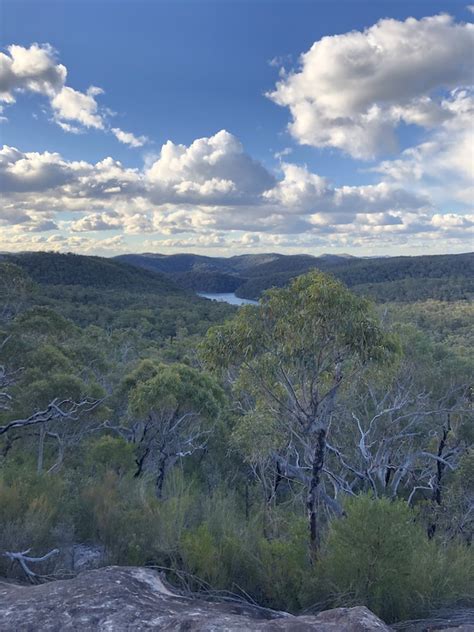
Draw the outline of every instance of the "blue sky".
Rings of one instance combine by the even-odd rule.
[[[369,254],[465,251],[472,248],[472,176],[468,164],[472,157],[468,111],[472,78],[466,66],[473,61],[471,11],[464,2],[301,1],[93,1],[28,2],[3,0],[0,36],[5,61],[20,69],[14,78],[9,70],[1,130],[1,143],[19,151],[4,158],[7,214],[0,218],[0,249],[65,249],[110,254],[130,250],[240,252],[272,250]],[[89,95],[98,108],[82,115],[69,100],[56,98],[65,86],[84,96],[91,85],[102,89]],[[433,69],[415,51],[395,67],[393,61],[407,49],[404,38],[410,43],[426,40],[426,58],[433,57]],[[347,71],[345,58],[356,74],[367,63],[376,87],[357,88],[358,78]],[[160,149],[169,140],[181,156],[180,164],[166,164]],[[50,63],[51,78],[39,85],[32,75],[39,64]],[[341,97],[320,68],[334,65],[334,84],[341,81]],[[214,171],[209,168],[209,153],[218,146],[222,156]],[[370,47],[375,36],[381,59],[372,67]],[[185,154],[197,139],[207,139],[197,156]],[[414,87],[410,69],[419,66],[419,85],[431,76],[425,87]],[[321,41],[312,59],[302,62],[299,56]],[[120,142],[113,130],[134,134],[134,141]],[[454,136],[464,152],[458,155],[446,139]],[[449,23],[422,20],[449,13]],[[43,59],[34,58],[31,47],[38,42]],[[95,166],[109,156],[115,166]],[[67,78],[59,77],[58,65],[67,69]],[[448,50],[450,37],[455,45],[455,56]],[[221,129],[230,135],[212,140]],[[399,91],[386,96],[392,83]]]

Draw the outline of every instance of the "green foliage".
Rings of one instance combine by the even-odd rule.
[[[27,468],[19,466],[4,473],[0,480],[0,551],[21,551],[31,548],[33,554],[41,554],[57,545],[58,532],[54,529],[65,521],[62,505],[65,501],[65,488],[64,481],[60,478],[49,476],[37,476]],[[7,575],[7,561],[0,556],[0,574]]]
[[[0,321],[7,321],[15,316],[24,306],[28,302],[28,298],[35,292],[36,287],[28,275],[18,266],[12,263],[0,263]]]
[[[257,463],[262,460],[269,458],[273,452],[281,447],[287,437],[287,433],[282,425],[280,420],[271,415],[266,411],[257,409],[243,414],[236,424],[231,436],[231,444],[242,454],[243,458],[251,463]]]
[[[433,607],[465,594],[466,588],[474,578],[472,574],[474,569],[472,552],[464,550],[466,557],[464,570],[460,565],[460,550],[455,547],[443,551],[435,542],[428,541],[422,527],[415,522],[415,514],[404,501],[376,500],[366,495],[350,499],[346,503],[346,517],[332,523],[326,542],[327,552],[321,564],[324,579],[331,587],[337,601],[342,600],[365,605],[388,622],[422,615]]]
[[[473,357],[469,350],[474,347],[474,331],[472,324],[474,317],[474,304],[470,301],[454,301],[446,302],[432,300],[407,304],[392,304],[388,306],[389,313],[393,321],[411,326],[422,332],[435,343],[444,345],[452,351],[460,358],[467,360]]]
[[[93,472],[101,474],[109,470],[120,476],[133,470],[134,464],[134,452],[132,444],[119,437],[114,437],[105,435],[91,442],[87,452],[86,463],[88,468]]]
[[[372,415],[372,404],[356,407],[356,400],[368,393],[389,392],[403,371],[411,370],[414,393],[439,395],[467,381],[472,372],[470,353],[472,308],[464,301],[387,305],[388,321],[398,335],[387,335],[376,308],[332,278],[313,271],[283,289],[266,292],[259,307],[236,308],[200,299],[180,290],[165,277],[151,271],[153,266],[191,288],[206,282],[221,287],[248,279],[267,288],[273,275],[284,284],[295,275],[315,267],[326,269],[354,288],[386,300],[407,291],[410,298],[436,294],[449,299],[446,287],[455,278],[453,296],[466,291],[470,256],[369,261],[271,255],[235,257],[231,260],[179,255],[171,259],[144,255],[149,269],[143,271],[116,260],[47,253],[4,256],[0,265],[0,426],[45,408],[53,398],[104,397],[101,406],[79,418],[23,428],[0,436],[0,575],[16,573],[1,552],[31,549],[38,556],[56,546],[65,552],[74,542],[105,546],[107,563],[136,565],[153,564],[168,568],[170,580],[184,573],[190,586],[199,589],[203,580],[213,588],[245,594],[264,606],[297,612],[309,605],[337,606],[364,603],[389,620],[417,616],[431,608],[468,600],[473,579],[471,497],[473,479],[472,422],[466,413],[469,396],[451,413],[445,453],[454,455],[442,476],[440,505],[433,500],[431,489],[418,491],[411,510],[404,501],[376,500],[364,495],[348,500],[341,520],[326,511],[320,523],[329,526],[318,563],[309,562],[303,484],[275,468],[274,453],[288,449],[293,465],[300,427],[287,421],[295,411],[294,396],[301,397],[314,377],[321,399],[330,392],[341,367],[344,380],[329,426],[346,460],[354,464],[360,438],[351,413]],[[421,416],[412,427],[414,446],[435,452],[447,417]],[[196,348],[211,327],[201,348],[208,364],[220,369],[212,376],[202,369]],[[161,458],[167,467],[160,498],[156,493],[156,466]],[[387,440],[394,421],[388,417],[375,442]],[[328,468],[341,463],[332,452],[325,461]],[[147,453],[149,461],[138,473],[138,459]],[[430,541],[425,531],[435,522],[436,534]],[[393,454],[402,457],[408,443],[402,443]],[[407,497],[410,490],[400,486],[399,497]],[[363,381],[352,377],[363,366]],[[145,427],[150,443],[140,443]],[[352,491],[363,488],[355,476]],[[195,453],[188,442],[198,436]],[[318,357],[321,346],[329,353]]]
[[[96,257],[78,255],[69,253],[65,254],[42,252],[35,253],[25,253],[17,255],[8,255],[7,260],[22,268],[36,283],[60,285],[79,285],[98,288],[113,288],[126,289],[130,288],[135,291],[152,290],[162,293],[178,293],[179,291],[173,283],[160,275],[141,270],[118,261]]]
[[[371,297],[380,302],[392,301],[409,302],[430,299],[446,301],[469,300],[474,294],[474,262],[472,253],[457,255],[448,255],[362,259],[354,257],[326,257],[316,258],[305,255],[281,256],[274,260],[245,271],[245,278],[236,293],[240,297],[258,299],[265,290],[272,287],[283,287],[289,284],[292,279],[313,269],[331,273],[358,294]]]
[[[205,359],[211,364],[218,366],[251,360],[257,355],[265,360],[266,349],[273,349],[282,363],[299,364],[308,372],[308,365],[316,366],[322,345],[327,347],[328,375],[339,355],[345,360],[351,355],[359,357],[363,361],[380,358],[396,348],[396,341],[390,338],[381,330],[376,313],[369,302],[352,294],[341,283],[330,277],[318,272],[311,272],[294,280],[288,288],[268,291],[264,296],[259,307],[247,306],[240,309],[233,320],[210,330],[202,349]]]
[[[392,301],[408,302],[431,299],[443,301],[468,300],[474,294],[474,266],[472,252],[467,254],[408,257],[357,258],[348,256],[326,255],[321,256],[268,254],[236,256],[227,258],[192,255],[121,255],[118,259],[142,268],[167,274],[169,278],[182,287],[204,292],[236,292],[239,297],[258,299],[265,290],[274,287],[285,287],[295,277],[316,269],[333,275],[357,293],[381,302]]]
[[[163,409],[184,412],[189,409],[195,411],[201,416],[208,418],[216,417],[223,402],[223,394],[221,389],[211,377],[200,371],[182,364],[176,364],[169,366],[162,364],[153,368],[148,363],[140,365],[133,378],[138,380],[129,395],[130,408],[133,414],[145,416],[151,411],[158,411]]]

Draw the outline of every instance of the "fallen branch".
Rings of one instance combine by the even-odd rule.
[[[29,568],[28,564],[33,563],[37,563],[45,561],[55,555],[59,553],[59,549],[54,549],[41,557],[32,557],[27,555],[31,549],[28,549],[22,552],[5,552],[4,555],[13,562],[18,562],[25,573],[30,582],[34,583],[44,577],[36,573]]]

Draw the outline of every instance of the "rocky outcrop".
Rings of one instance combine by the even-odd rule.
[[[104,546],[77,544],[71,547],[69,551],[70,557],[70,566],[71,570],[77,573],[87,570],[98,568],[104,565],[104,560],[107,558]]]
[[[151,630],[161,630],[169,632],[229,632],[234,631],[249,632],[389,632],[389,628],[365,607],[341,608],[326,611],[314,616],[294,616],[283,613],[276,613],[241,604],[209,602],[196,598],[178,595],[165,585],[156,572],[150,569],[127,567],[110,567],[83,572],[73,579],[56,581],[36,586],[26,586],[0,582],[0,632],[64,632],[68,631],[135,632]]]

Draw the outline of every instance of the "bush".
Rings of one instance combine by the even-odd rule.
[[[106,470],[111,470],[120,475],[133,471],[135,463],[134,460],[134,445],[126,442],[123,438],[105,435],[95,440],[90,444],[86,459],[87,466],[92,472],[94,470],[103,474]]]
[[[472,583],[472,553],[463,548],[464,555],[470,555],[470,561],[465,558],[463,563],[461,550],[456,547],[443,548],[435,541],[429,541],[422,526],[415,522],[415,514],[405,501],[391,501],[385,498],[373,499],[366,494],[350,499],[346,504],[346,517],[332,522],[326,543],[326,552],[319,569],[330,587],[335,605],[352,603],[366,606],[387,622],[420,616],[433,607],[447,603],[461,596]]]
[[[31,549],[31,554],[41,556],[57,545],[58,533],[61,529],[63,520],[62,503],[64,499],[64,486],[61,480],[49,475],[26,475],[20,470],[15,480],[0,479],[0,574],[6,574],[9,563],[1,554],[5,551],[12,551],[16,552]]]

